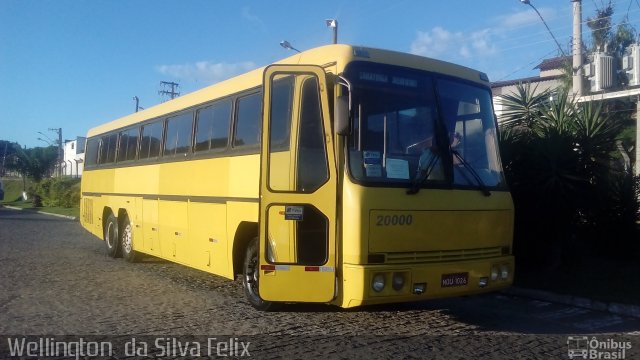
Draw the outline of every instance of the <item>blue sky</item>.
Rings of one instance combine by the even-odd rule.
[[[332,42],[332,31],[326,27],[324,19],[335,18],[339,21],[339,42],[403,51],[450,61],[485,71],[493,81],[538,75],[534,68],[543,58],[557,56],[557,48],[535,11],[518,0],[362,0],[290,1],[190,0],[0,0],[0,139],[14,141],[30,147],[47,145],[38,139],[41,131],[53,139],[57,136],[48,128],[62,128],[64,140],[84,136],[89,128],[131,113],[135,107],[133,96],[138,96],[142,107],[150,107],[161,102],[160,80],[180,83],[180,91],[185,94],[251,69],[268,64],[291,54],[277,44],[285,39],[301,51]],[[571,0],[531,0],[562,45],[569,46],[572,27]],[[630,23],[637,28],[640,18],[639,0],[614,0],[617,21],[628,13]],[[583,5],[583,21],[594,13],[603,0],[584,0]],[[584,33],[588,40],[588,28],[583,26]]]

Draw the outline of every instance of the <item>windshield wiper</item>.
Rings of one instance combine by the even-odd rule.
[[[477,182],[479,190],[486,196],[490,196],[491,194],[487,187],[479,175],[473,167],[473,166],[468,163],[460,154],[457,150],[452,149],[451,152],[469,172]]]
[[[418,193],[420,189],[423,182],[428,178],[436,164],[439,157],[438,153],[431,149],[425,149],[420,156],[418,163],[418,166],[415,177],[410,188],[407,190],[407,194],[412,195]]]

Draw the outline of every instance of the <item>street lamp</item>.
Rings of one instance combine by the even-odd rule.
[[[333,44],[337,44],[338,23],[339,22],[335,19],[326,19],[325,22],[327,27],[332,28],[333,32]]]
[[[48,140],[46,140],[39,138],[37,139],[40,140],[44,141],[49,142],[49,145],[53,145],[51,144],[55,141],[49,137],[45,134],[39,131],[37,133],[45,137]]]
[[[51,142],[42,138],[39,137],[36,139],[44,142],[49,146],[54,146]]]
[[[134,96],[133,99],[135,102],[135,112],[138,112],[140,108],[139,103],[139,98],[136,96]]]
[[[566,56],[562,48],[555,37],[544,19],[540,13],[533,4],[530,3],[530,0],[519,0],[524,4],[529,5],[538,15],[542,21],[551,36],[555,42],[562,56]]]
[[[299,53],[301,52],[301,51],[293,47],[288,41],[284,40],[280,42],[280,46],[284,47],[282,48],[293,50]]]

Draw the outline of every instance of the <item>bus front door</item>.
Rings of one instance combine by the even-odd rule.
[[[264,72],[260,197],[260,253],[259,292],[261,299],[269,301],[304,302],[329,302],[334,298],[336,281],[336,170],[329,114],[326,75],[322,67],[303,65],[271,65]]]

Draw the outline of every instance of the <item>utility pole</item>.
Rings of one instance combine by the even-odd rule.
[[[4,152],[2,162],[2,168],[0,171],[0,176],[4,176],[5,172],[5,165],[7,150],[9,142],[5,142]]]
[[[173,99],[180,95],[180,93],[176,91],[179,86],[179,83],[162,81],[161,80],[160,84],[163,88],[157,93],[162,96],[167,96],[171,99]]]
[[[47,130],[57,132],[58,136],[58,142],[57,140],[58,146],[57,167],[57,173],[58,177],[62,177],[62,164],[64,157],[63,153],[62,132],[62,128],[50,128]]]
[[[583,65],[582,46],[581,9],[581,0],[570,0],[573,4],[573,39],[572,52],[573,58],[572,62],[573,76],[573,90],[572,90],[574,97],[578,98],[583,95]]]

